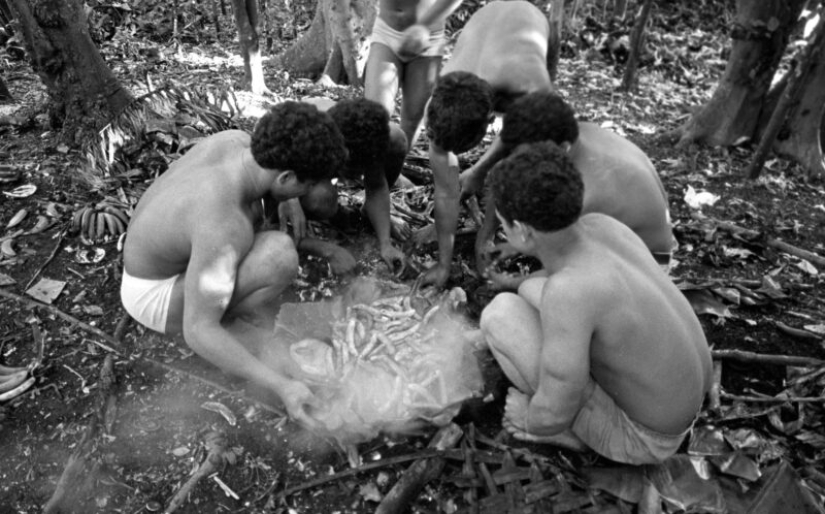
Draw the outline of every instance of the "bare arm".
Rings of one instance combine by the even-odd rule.
[[[387,263],[391,270],[396,271],[397,265],[403,270],[405,261],[404,254],[393,246],[391,242],[390,219],[390,198],[389,189],[383,167],[377,166],[364,172],[365,195],[365,203],[364,207],[376,233],[379,250],[383,260]]]
[[[453,154],[445,151],[431,141],[430,146],[430,161],[433,172],[434,182],[434,214],[439,254],[437,264],[425,273],[422,284],[433,284],[441,288],[449,277],[449,272],[454,250],[454,240],[458,222],[459,204],[459,188],[457,159]]]
[[[276,370],[266,365],[252,354],[221,322],[231,302],[240,263],[251,247],[254,237],[251,227],[240,221],[232,230],[223,230],[224,241],[216,241],[214,230],[202,229],[193,236],[191,255],[185,278],[185,295],[183,319],[183,333],[185,341],[197,354],[225,371],[261,385],[275,392],[284,402],[291,416],[303,422],[313,424],[304,411],[305,406],[314,403],[314,398],[306,386],[290,378],[284,369]],[[225,219],[217,222],[225,227],[231,225]],[[205,223],[201,226],[216,226]]]
[[[344,248],[334,243],[316,238],[309,237],[300,240],[297,245],[297,249],[301,252],[306,252],[327,260],[333,273],[337,275],[347,275],[353,272],[357,265],[356,261],[352,254]]]
[[[543,339],[537,388],[526,407],[525,412],[507,412],[511,424],[534,436],[551,436],[561,433],[571,425],[581,406],[582,396],[590,379],[590,343],[593,332],[592,301],[582,289],[571,283],[545,285],[541,300],[541,319]]]
[[[562,431],[571,425],[581,406],[582,395],[590,379],[590,345],[593,329],[591,312],[592,304],[585,291],[574,284],[566,284],[567,294],[563,297],[554,293],[561,288],[548,288],[542,295],[541,317],[544,342],[541,356],[538,389],[531,399],[528,410],[529,431],[538,435],[551,435]]]
[[[462,0],[436,0],[427,11],[420,16],[417,21],[417,24],[429,26],[445,21],[447,17],[461,5]]]
[[[461,173],[460,177],[461,187],[461,198],[463,199],[473,194],[477,194],[483,191],[486,177],[494,165],[505,156],[505,148],[499,136],[496,136],[489,147],[474,165]]]

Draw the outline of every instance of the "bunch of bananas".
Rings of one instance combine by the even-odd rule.
[[[28,390],[35,382],[35,377],[31,376],[32,366],[22,367],[11,367],[0,365],[0,402],[11,400],[19,396]]]
[[[115,200],[106,199],[94,205],[87,205],[78,209],[73,216],[71,228],[72,232],[79,234],[92,242],[96,242],[111,236],[116,238],[126,231],[129,221],[129,215],[130,207],[125,204]]]

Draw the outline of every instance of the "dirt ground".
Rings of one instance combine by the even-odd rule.
[[[360,473],[334,475],[350,468],[347,455],[335,442],[309,434],[285,419],[278,406],[263,402],[254,390],[201,360],[179,339],[155,335],[124,318],[118,295],[122,259],[115,238],[88,246],[68,230],[75,209],[124,190],[139,190],[147,179],[127,180],[92,191],[76,177],[78,154],[62,146],[41,115],[23,127],[0,127],[0,163],[21,170],[18,182],[0,185],[1,193],[29,183],[38,188],[27,198],[0,197],[0,223],[4,226],[23,207],[30,213],[18,228],[29,230],[51,202],[61,211],[48,230],[15,238],[16,256],[0,259],[0,365],[24,365],[43,355],[32,390],[0,407],[0,512],[40,513],[73,456],[88,455],[86,483],[68,484],[67,491],[87,490],[89,494],[77,499],[77,512],[153,512],[162,509],[205,457],[208,434],[219,433],[233,455],[214,476],[204,477],[178,512],[239,512],[350,513],[371,512],[411,463],[411,459],[428,444],[434,429],[411,435],[382,436],[356,447],[364,464],[390,462]],[[665,134],[685,120],[691,107],[709,96],[715,75],[692,84],[659,70],[642,70],[639,93],[625,95],[614,92],[620,76],[611,64],[583,52],[562,59],[558,88],[573,101],[582,118],[611,127],[637,143],[652,157],[667,189],[679,248],[672,277],[694,303],[721,368],[721,406],[705,409],[697,427],[723,430],[729,443],[746,430],[759,444],[738,446],[757,476],[727,471],[740,491],[757,492],[778,463],[787,462],[820,506],[825,488],[821,373],[801,382],[792,380],[799,372],[824,369],[815,359],[825,359],[825,268],[776,246],[776,239],[825,259],[825,191],[821,182],[806,183],[792,163],[773,158],[761,180],[744,179],[750,148],[677,150]],[[491,470],[502,464],[502,455],[514,456],[520,469],[538,469],[545,479],[554,476],[571,500],[555,512],[632,512],[633,504],[587,488],[584,469],[611,467],[595,457],[523,444],[499,435],[504,381],[488,355],[482,355],[489,401],[470,401],[455,420],[489,456]],[[455,512],[466,506],[468,488],[459,482],[463,460],[453,458],[412,503],[413,512]],[[468,292],[467,318],[473,323],[494,292],[472,272],[472,234],[460,236],[451,282]],[[302,258],[302,274],[286,299],[305,302],[340,292],[344,286],[320,261]],[[102,400],[100,369],[111,355],[117,382],[112,391],[118,409],[87,446],[82,443]],[[362,274],[391,279],[369,244],[370,234],[335,234],[358,256]],[[18,61],[5,76],[13,94],[42,110],[36,78]],[[811,360],[796,366],[731,358],[724,349]],[[61,282],[59,295],[48,306],[25,293],[43,278]],[[689,189],[719,197],[714,204],[693,209],[685,198]],[[238,417],[235,425],[203,406],[206,401],[222,403]],[[434,244],[407,249],[422,264],[433,258]],[[689,512],[722,512],[699,501]],[[88,262],[89,250],[103,251],[100,260]],[[310,487],[314,480],[333,475],[328,482]],[[304,485],[306,489],[288,494],[290,487]],[[0,238],[15,230],[3,228]]]

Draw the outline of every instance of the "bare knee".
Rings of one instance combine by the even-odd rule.
[[[481,314],[479,325],[482,331],[485,335],[489,345],[498,347],[503,343],[500,338],[494,336],[498,331],[507,326],[512,319],[511,313],[523,304],[523,300],[517,295],[513,293],[504,292],[497,295],[484,309]]]
[[[386,178],[388,185],[392,186],[398,178],[401,173],[406,156],[409,149],[407,137],[402,129],[394,123],[390,125],[390,140],[384,168]]]
[[[266,270],[262,275],[267,276],[280,277],[285,275],[294,276],[297,272],[299,264],[298,254],[293,240],[288,234],[278,231],[267,231],[256,234],[255,241],[247,258],[253,261],[248,263],[259,269]]]

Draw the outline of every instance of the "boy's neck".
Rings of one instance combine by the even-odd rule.
[[[569,261],[569,256],[576,252],[582,240],[582,234],[579,221],[561,230],[550,232],[535,232],[533,237],[535,238],[534,256],[542,262],[543,268],[552,274],[566,266]]]
[[[257,200],[267,195],[274,179],[277,175],[277,171],[264,168],[256,162],[248,146],[242,150],[241,158],[244,189],[243,194],[250,201]]]

